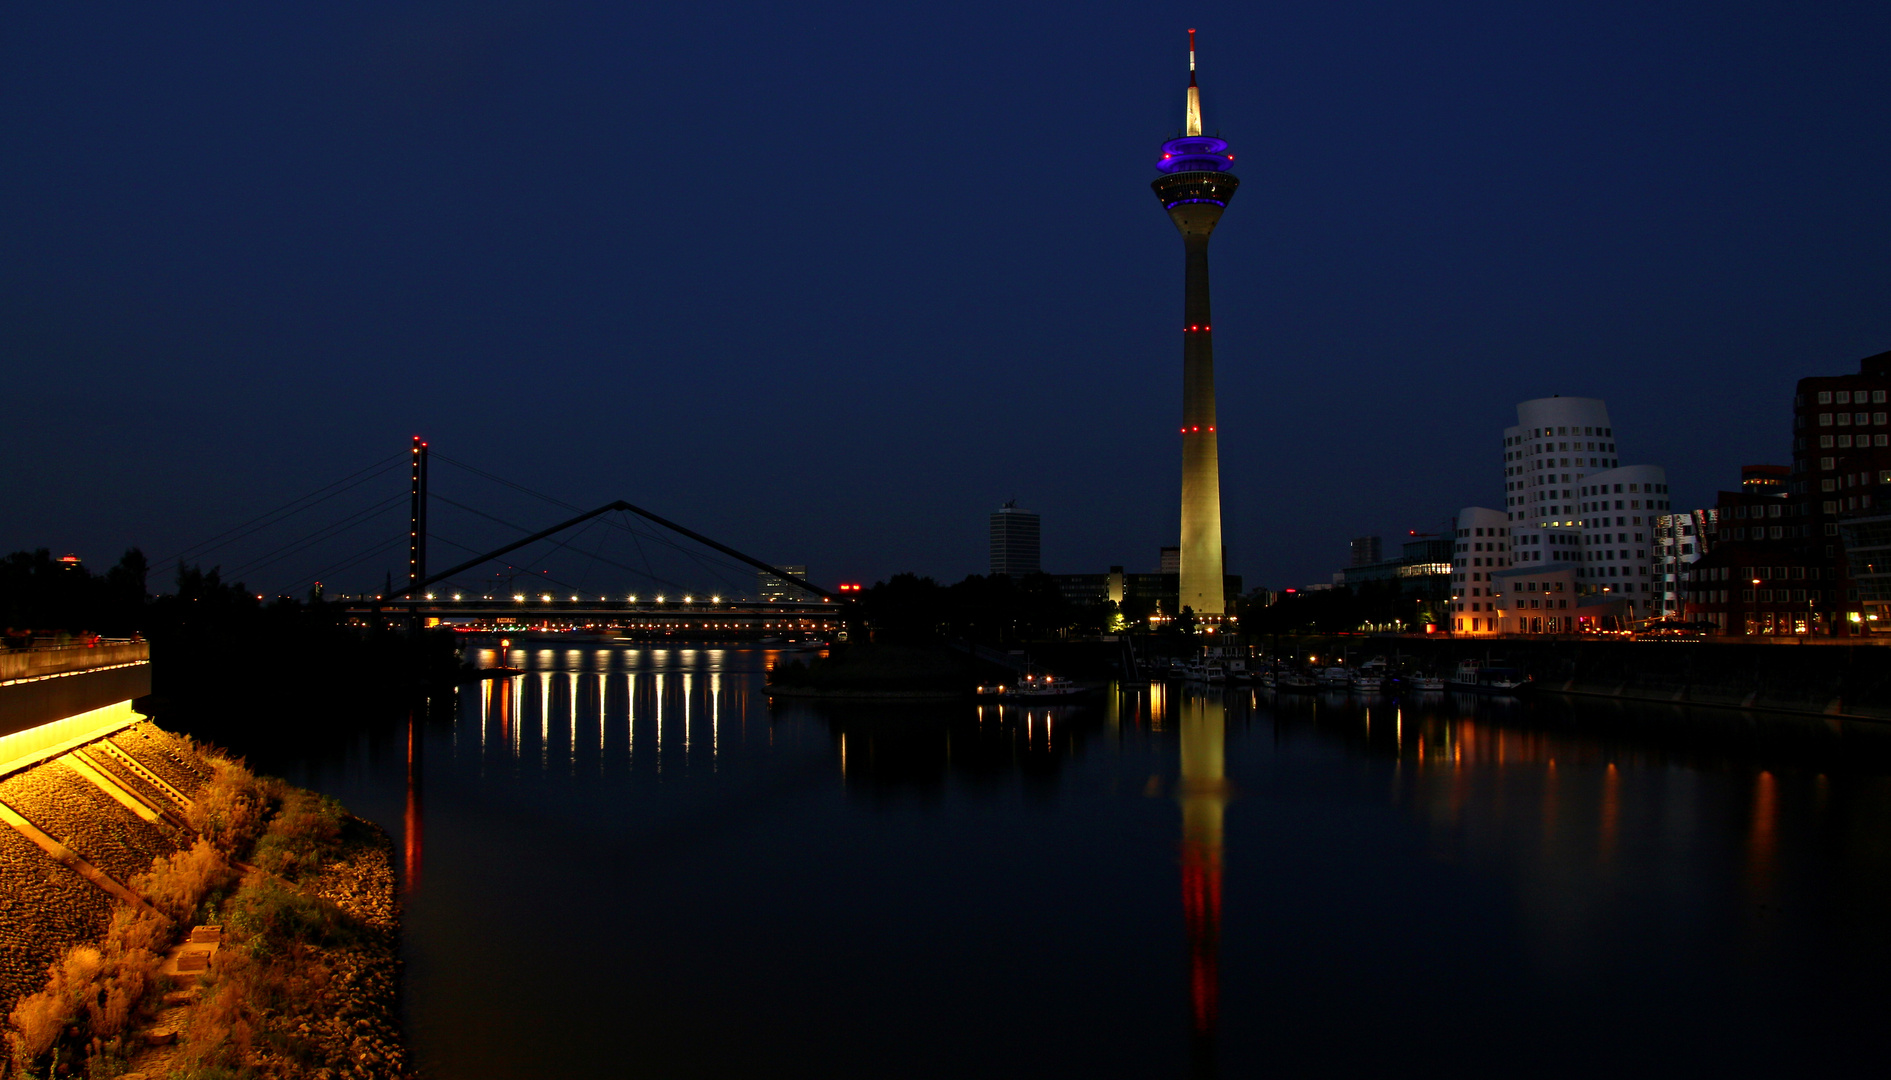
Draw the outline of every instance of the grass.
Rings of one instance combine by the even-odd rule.
[[[164,952],[177,939],[180,926],[219,920],[225,924],[224,942],[202,980],[206,991],[180,1041],[175,1075],[200,1080],[240,1080],[253,1074],[248,1062],[260,1038],[290,1058],[310,1053],[290,1036],[264,1034],[268,1016],[311,1008],[330,975],[311,949],[355,942],[360,928],[341,908],[294,886],[340,856],[347,812],[337,803],[274,779],[256,777],[238,760],[198,747],[213,770],[187,817],[199,836],[191,846],[159,859],[127,884],[156,910],[120,905],[100,943],[74,947],[49,968],[45,988],[20,1000],[9,1016],[6,1042],[14,1077],[78,1075],[71,1067],[83,1061],[85,1076],[119,1076],[130,1050],[125,1037],[148,1004]],[[241,861],[253,858],[257,869],[244,874]]]

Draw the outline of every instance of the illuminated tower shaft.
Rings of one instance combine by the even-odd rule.
[[[1227,171],[1233,158],[1224,139],[1201,135],[1199,92],[1195,82],[1193,34],[1190,30],[1190,80],[1184,136],[1165,142],[1158,168],[1165,174],[1151,185],[1183,238],[1185,253],[1185,305],[1183,323],[1183,460],[1180,550],[1180,606],[1191,608],[1199,619],[1219,620],[1227,609],[1223,555],[1208,263],[1208,240],[1240,181]]]

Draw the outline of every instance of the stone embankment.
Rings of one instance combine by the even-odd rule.
[[[263,1078],[407,1076],[399,1025],[399,912],[391,839],[330,801],[266,777],[144,722],[64,756],[0,777],[0,798],[13,824],[0,824],[0,1015],[8,1019],[0,1078],[54,1075],[167,1077],[223,1069]],[[216,952],[178,975],[177,947],[202,923],[215,924]]]

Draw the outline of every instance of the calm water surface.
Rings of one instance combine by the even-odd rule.
[[[1891,1049],[1891,780],[1876,741],[1810,724],[1550,699],[1520,706],[1437,695],[1406,701],[1157,687],[1054,709],[773,704],[765,697],[759,649],[515,648],[504,659],[528,674],[475,686],[337,752],[250,750],[257,765],[333,795],[389,829],[407,866],[407,1011],[414,1058],[431,1077],[1124,1077],[1401,1074],[1546,1075],[1856,1074]]]

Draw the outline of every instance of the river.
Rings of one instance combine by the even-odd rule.
[[[233,746],[259,767],[334,796],[394,835],[406,865],[406,1009],[411,1057],[428,1077],[1228,1077],[1454,1073],[1468,1076],[1757,1075],[1876,1069],[1891,1046],[1891,756],[1875,733],[1798,720],[1547,697],[1522,704],[1440,694],[1409,701],[1158,686],[1055,708],[770,703],[762,681],[775,653],[746,648],[534,647],[504,657],[527,674],[478,684],[338,744]]]

